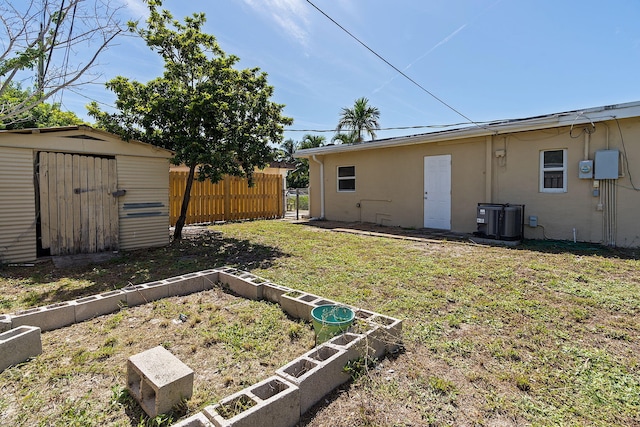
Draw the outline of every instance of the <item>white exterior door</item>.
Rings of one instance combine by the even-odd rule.
[[[437,156],[426,156],[424,159],[424,227],[429,228],[451,230],[451,155],[439,155]]]

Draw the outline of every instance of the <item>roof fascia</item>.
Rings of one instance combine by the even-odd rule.
[[[309,158],[315,155],[325,155],[357,151],[361,151],[418,144],[451,141],[462,139],[531,131],[575,125],[579,125],[600,122],[608,120],[640,117],[640,101],[631,103],[620,104],[559,113],[536,117],[495,122],[482,126],[469,127],[430,133],[393,138],[357,144],[326,146],[301,150],[293,155],[299,158]]]

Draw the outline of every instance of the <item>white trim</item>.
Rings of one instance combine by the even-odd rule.
[[[397,137],[356,144],[347,144],[331,145],[300,150],[293,155],[298,158],[309,158],[313,155],[325,155],[346,152],[370,150],[380,148],[395,147],[444,141],[450,141],[475,137],[505,134],[593,123],[625,118],[640,117],[640,101],[628,103],[619,104],[558,113],[534,117],[519,119],[501,120],[478,125],[414,135]]]
[[[342,166],[337,166],[336,173],[337,180],[336,181],[336,185],[337,192],[341,193],[346,192],[352,193],[356,191],[355,187],[356,185],[356,169],[355,165],[344,165]],[[354,189],[340,189],[340,182],[348,180],[353,180],[354,185]],[[353,168],[353,176],[346,176],[340,177],[340,168]]]
[[[567,168],[567,148],[563,149],[549,149],[540,151],[539,166],[539,192],[544,193],[567,193],[567,177],[568,173]],[[563,181],[562,188],[544,188],[544,172],[563,172]],[[562,167],[544,167],[544,153],[552,151],[562,151],[563,155],[563,163]]]

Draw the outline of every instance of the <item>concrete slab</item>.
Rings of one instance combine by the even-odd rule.
[[[82,254],[59,256],[52,256],[51,258],[56,268],[66,268],[82,266],[93,264],[106,263],[114,258],[119,254],[111,252],[100,252],[102,253]]]

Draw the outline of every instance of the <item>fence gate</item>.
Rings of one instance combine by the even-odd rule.
[[[38,152],[37,176],[39,208],[39,233],[41,249],[50,251],[50,255],[60,255],[82,253],[92,253],[118,249],[118,206],[117,199],[113,194],[117,189],[117,174],[115,158],[110,158],[47,152]]]

